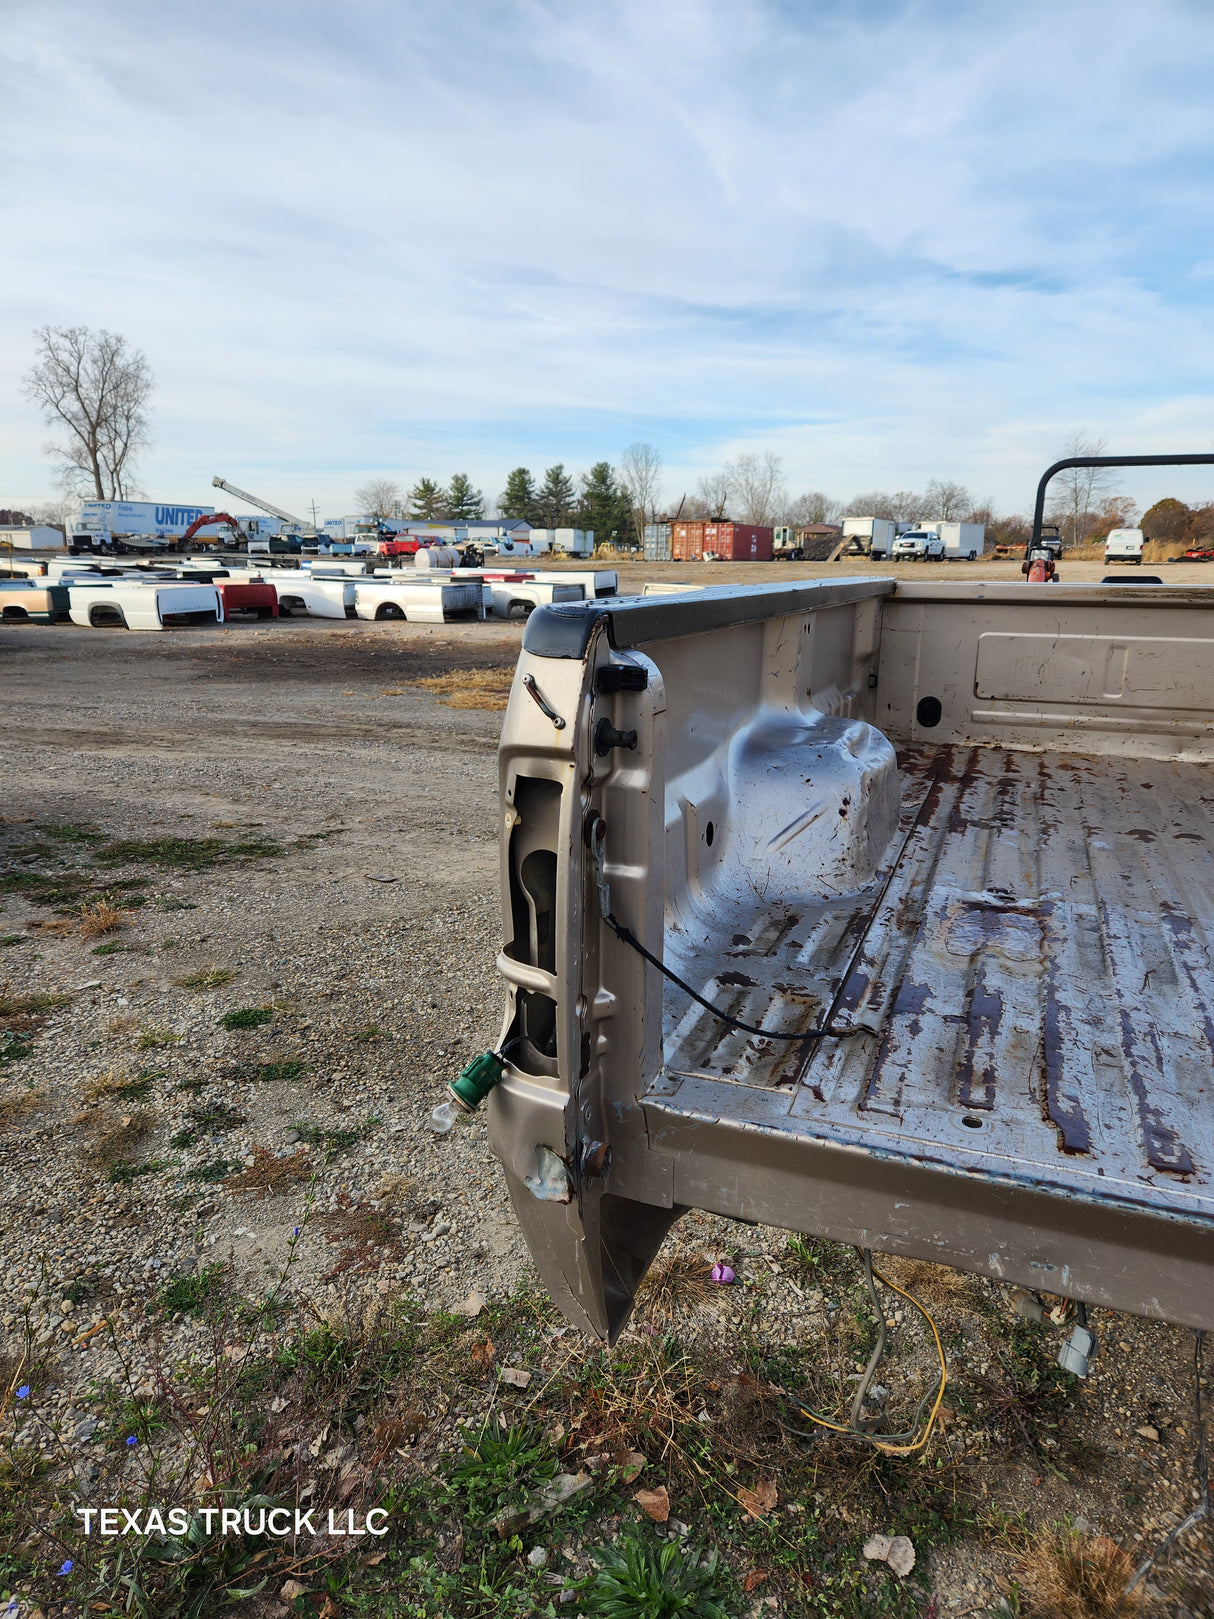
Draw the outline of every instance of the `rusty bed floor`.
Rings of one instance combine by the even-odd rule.
[[[863,1032],[808,1048],[730,1032],[668,983],[665,1001],[665,1071],[648,1098],[666,1115],[731,1122],[1073,1194],[1151,1204],[1154,1212],[1203,1219],[1214,1213],[1214,771],[1202,765],[982,748],[904,749],[902,826],[887,864],[861,895],[791,911],[759,907],[726,948],[704,941],[716,971],[701,982],[705,996],[742,1020],[792,1032],[820,1024]]]

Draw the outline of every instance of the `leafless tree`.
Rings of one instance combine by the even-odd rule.
[[[781,458],[770,451],[740,453],[734,463],[727,463],[725,468],[730,495],[735,503],[740,521],[757,525],[770,525],[786,500]]]
[[[1055,476],[1050,485],[1051,517],[1061,524],[1065,542],[1071,546],[1082,545],[1098,521],[1098,510],[1101,499],[1113,489],[1116,479],[1113,469],[1105,468],[1067,468]],[[1084,430],[1075,430],[1067,438],[1062,459],[1104,455],[1107,445],[1105,438],[1090,438]]]
[[[649,443],[635,442],[627,447],[616,470],[617,481],[627,495],[632,512],[638,543],[642,537],[645,524],[653,521],[660,496],[663,461],[660,451]]]
[[[844,516],[874,516],[893,520],[897,522],[913,522],[925,515],[926,496],[906,490],[891,493],[886,491],[868,491],[853,498],[844,509]]]
[[[136,454],[149,443],[146,405],[154,384],[144,353],[128,346],[126,338],[103,329],[93,333],[86,327],[57,328],[48,325],[36,330],[37,359],[22,384],[25,397],[42,408],[46,422],[61,435],[46,447],[59,463],[59,479],[65,490],[81,491],[90,486],[97,499],[124,499],[134,492],[131,479]]]
[[[927,483],[921,515],[933,520],[953,521],[959,520],[972,508],[973,502],[970,492],[965,486],[953,481],[932,479]]]
[[[359,515],[383,519],[400,516],[402,507],[402,492],[399,484],[391,478],[373,478],[356,490],[354,498]]]
[[[703,475],[697,480],[697,494],[693,502],[696,507],[695,516],[710,520],[717,520],[726,516],[731,492],[730,478],[727,470]]]
[[[822,491],[809,491],[798,496],[786,505],[780,520],[789,526],[796,527],[825,523],[837,523],[842,511],[842,503]]]

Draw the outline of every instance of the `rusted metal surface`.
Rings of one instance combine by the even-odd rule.
[[[1065,1193],[1148,1205],[1159,1213],[1214,1215],[1214,823],[1214,784],[1203,766],[998,750],[910,749],[901,754],[906,790],[898,855],[861,894],[803,911],[791,933],[783,908],[757,909],[752,926],[721,954],[732,964],[705,982],[704,995],[749,1020],[763,1000],[771,1029],[811,1027],[825,1017],[835,1030],[864,1029],[854,1039],[824,1040],[796,1059],[774,1042],[720,1035],[719,1024],[669,983],[666,990],[667,1071],[653,1093],[672,1112],[696,1079],[769,1091],[760,1112],[767,1119],[777,1098],[788,1128],[888,1155],[946,1158],[968,1170]],[[751,1105],[733,1090],[730,1109],[741,1118]]]

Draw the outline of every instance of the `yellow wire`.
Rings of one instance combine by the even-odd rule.
[[[797,1408],[801,1415],[819,1426],[834,1432],[864,1439],[886,1454],[903,1456],[912,1454],[924,1447],[930,1438],[940,1409],[947,1383],[947,1362],[937,1327],[930,1313],[920,1301],[887,1278],[873,1266],[873,1275],[884,1285],[912,1304],[929,1324],[933,1334],[940,1366],[940,1382],[921,1437],[913,1443],[899,1445],[883,1442],[876,1436],[864,1433],[848,1424],[840,1424],[832,1422],[798,1404]]]

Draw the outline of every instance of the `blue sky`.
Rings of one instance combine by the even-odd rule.
[[[662,449],[670,498],[741,449],[779,452],[791,489],[920,488],[930,477],[957,478],[1005,510],[1026,508],[1041,470],[1080,428],[1129,453],[1214,450],[1214,96],[1214,12],[1196,2],[795,4],[788,0],[462,0],[458,6],[398,0],[156,0],[0,0],[0,228],[0,504],[38,501],[53,493],[41,421],[18,393],[36,325],[80,323],[119,330],[146,352],[158,382],[141,484],[154,499],[208,499],[212,472],[288,506],[342,513],[366,477],[469,474],[493,496],[514,464],[586,466],[644,438]],[[1177,472],[1124,478],[1128,493],[1205,498],[1214,480]]]

